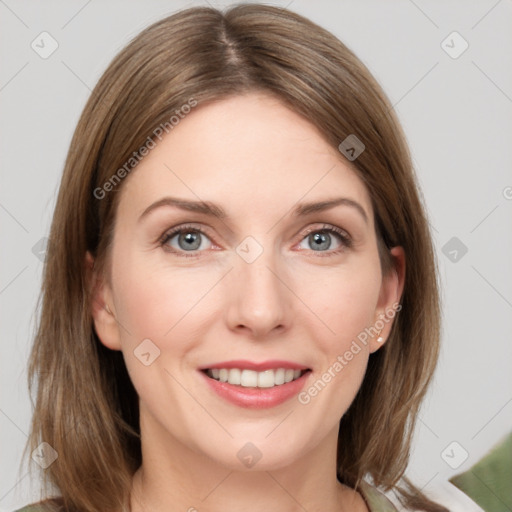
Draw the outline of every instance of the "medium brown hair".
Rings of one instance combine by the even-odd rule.
[[[28,448],[32,450],[43,440],[58,452],[58,459],[44,471],[44,483],[57,486],[65,510],[84,512],[128,510],[131,478],[141,463],[138,397],[128,375],[121,352],[106,349],[98,339],[92,320],[89,283],[83,259],[88,250],[95,257],[95,268],[109,277],[109,257],[120,190],[126,178],[117,181],[100,200],[97,192],[149,140],[158,142],[155,131],[192,99],[199,105],[247,92],[262,91],[273,95],[318,128],[334,149],[349,135],[356,135],[366,148],[351,165],[368,189],[372,202],[383,273],[393,268],[389,248],[403,246],[408,264],[400,309],[386,344],[370,357],[367,372],[359,392],[340,424],[338,450],[338,479],[353,488],[365,477],[384,490],[395,489],[406,468],[416,416],[438,358],[440,313],[436,265],[429,228],[404,136],[389,100],[365,66],[343,43],[321,27],[286,9],[254,4],[241,4],[223,12],[210,8],[189,8],[159,21],[142,31],[115,57],[93,90],[78,123],[66,161],[50,233],[40,299],[41,312],[30,360],[29,383],[32,393],[36,382],[35,407]],[[444,510],[411,488],[401,494],[404,501],[423,510]]]

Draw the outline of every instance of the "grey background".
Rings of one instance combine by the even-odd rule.
[[[499,0],[430,2],[425,0],[325,1],[290,0],[270,3],[288,7],[329,29],[357,53],[382,84],[404,125],[429,212],[436,246],[443,289],[443,347],[439,367],[416,432],[409,473],[415,483],[427,490],[440,481],[468,468],[512,428],[512,264],[512,141],[512,69],[510,65],[512,0]],[[32,249],[47,235],[63,164],[76,122],[93,86],[114,55],[142,28],[182,7],[207,5],[203,2],[159,1],[49,1],[45,2],[0,0],[0,141],[2,157],[0,199],[1,246],[0,285],[1,320],[0,471],[0,510],[13,510],[37,497],[37,481],[31,484],[26,465],[18,469],[32,411],[26,387],[26,363],[34,327],[36,298],[39,292],[42,263]],[[450,57],[440,44],[455,30],[469,43],[469,48],[457,58]],[[45,30],[59,43],[56,51],[44,60],[30,46]],[[455,35],[444,43],[452,53],[463,48]],[[215,7],[225,7],[229,2],[210,2]],[[462,256],[461,243],[468,249]],[[469,456],[461,465],[466,450]]]

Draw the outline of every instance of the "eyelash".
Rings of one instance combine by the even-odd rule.
[[[310,233],[325,233],[334,234],[338,236],[342,244],[342,247],[338,249],[329,251],[310,251],[316,253],[320,257],[329,257],[337,255],[351,248],[353,243],[349,235],[343,230],[334,226],[326,224],[321,228],[311,228],[304,232],[300,241],[304,240]],[[159,240],[159,245],[166,251],[177,255],[181,257],[198,257],[202,251],[190,251],[190,254],[186,254],[187,251],[178,251],[167,245],[167,242],[173,238],[177,234],[192,232],[198,233],[209,238],[205,232],[193,225],[183,225],[170,229],[172,230],[166,232]]]

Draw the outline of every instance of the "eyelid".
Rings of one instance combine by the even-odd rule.
[[[180,224],[166,230],[158,239],[158,244],[164,251],[184,257],[196,257],[205,251],[190,251],[178,250],[168,245],[168,242],[178,234],[188,231],[195,231],[208,238],[213,246],[216,245],[210,234],[208,233],[209,229],[207,226],[206,230],[204,224],[197,225],[194,223],[183,223],[185,224]]]
[[[331,231],[336,233],[341,236],[352,239],[352,237],[348,231],[342,228],[336,226],[332,224],[324,223],[319,222],[312,226],[308,227],[305,231],[301,232],[300,236],[303,237],[313,232],[322,231]],[[318,228],[318,224],[322,224],[322,226]]]
[[[185,257],[196,257],[207,251],[206,250],[198,251],[191,251],[177,250],[167,245],[167,242],[182,232],[191,231],[195,231],[208,238],[213,245],[216,245],[213,237],[208,232],[211,228],[203,224],[193,223],[183,223],[175,226],[166,230],[158,239],[158,243],[165,251]],[[334,250],[322,251],[306,250],[321,257],[335,255],[351,248],[353,244],[353,239],[348,231],[331,224],[317,222],[315,225],[312,225],[299,233],[299,239],[295,242],[294,246],[300,243],[312,232],[323,232],[333,233],[339,237],[341,241],[342,247]]]
[[[158,238],[158,242],[162,242],[172,236],[182,231],[190,230],[191,231],[196,231],[201,233],[210,237],[208,232],[210,228],[207,225],[205,230],[205,224],[187,223],[179,224],[165,230],[163,234]]]
[[[324,223],[317,223],[317,225],[311,226],[300,233],[298,243],[302,242],[311,232],[327,232],[338,236],[341,240],[342,247],[336,250],[322,251],[315,251],[311,250],[309,251],[321,256],[325,256],[334,255],[347,250],[353,247],[354,241],[352,235],[346,230],[332,224]],[[322,224],[322,226],[318,228],[318,224]]]

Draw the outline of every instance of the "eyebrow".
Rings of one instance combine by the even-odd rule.
[[[148,206],[140,216],[137,222],[139,222],[151,212],[158,208],[165,206],[172,206],[183,210],[217,217],[225,220],[228,216],[224,210],[219,206],[209,201],[194,201],[166,196]],[[364,208],[357,202],[349,198],[341,197],[317,202],[301,203],[293,210],[292,215],[296,217],[304,216],[323,211],[342,205],[354,208],[363,218],[366,223],[368,223],[368,217]]]

